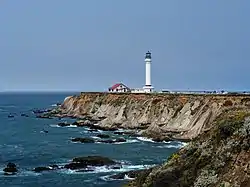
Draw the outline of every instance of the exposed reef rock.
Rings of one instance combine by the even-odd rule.
[[[46,171],[50,171],[59,169],[59,166],[55,165],[50,165],[52,166],[44,167],[37,167],[33,169],[33,171],[38,173],[41,172]]]
[[[192,139],[201,133],[212,127],[213,122],[217,116],[221,114],[224,109],[229,109],[235,107],[250,107],[250,97],[243,95],[239,96],[219,95],[207,95],[155,94],[138,94],[124,93],[120,94],[104,93],[82,93],[78,96],[70,96],[66,98],[61,106],[45,114],[45,116],[70,117],[78,118],[84,120],[76,125],[81,126],[87,126],[92,129],[105,130],[115,130],[119,128],[130,129],[136,129],[142,131],[139,133],[151,138],[160,139],[169,138],[183,140]]]
[[[17,171],[16,164],[12,163],[8,163],[6,167],[6,168],[3,169],[4,173],[4,175],[15,175],[18,170]]]
[[[128,187],[226,187],[245,187],[250,186],[250,125],[250,115],[249,110],[245,110],[236,108],[234,109],[224,111],[214,122],[212,128],[200,135],[179,151],[171,156],[163,165],[154,168],[148,172],[139,174],[135,180],[126,185]]]
[[[91,138],[81,138],[77,137],[79,138],[74,138],[70,141],[74,142],[87,143],[95,143],[95,140]]]
[[[85,157],[78,157],[73,159],[71,163],[65,165],[64,168],[70,169],[72,170],[88,168],[86,167],[90,166],[108,166],[117,164],[116,162],[106,157],[96,156],[89,156]]]

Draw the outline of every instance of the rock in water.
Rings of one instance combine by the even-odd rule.
[[[45,167],[38,167],[34,168],[34,170],[32,171],[36,172],[49,171],[57,169],[58,169],[60,168],[56,165],[51,165],[53,166]]]
[[[9,113],[8,118],[14,118],[14,115],[10,114]]]
[[[79,138],[74,138],[70,141],[75,142],[88,143],[96,143],[94,142],[96,141],[91,138],[81,138],[77,137]]]
[[[98,156],[89,156],[85,157],[80,157],[74,158],[72,162],[70,163],[65,165],[64,168],[71,169],[71,170],[82,169],[87,168],[87,166],[99,166],[112,165],[116,164],[116,162],[106,157]]]
[[[106,134],[98,134],[97,137],[104,139],[110,138],[110,136]]]
[[[8,172],[5,174],[10,174],[8,173],[14,174],[18,171],[15,164],[13,163],[8,163],[6,168],[3,169],[4,172]]]
[[[36,167],[36,169],[35,167],[33,171],[36,172],[48,171],[53,170],[51,168],[47,167]]]
[[[29,115],[22,113],[21,116],[24,117],[29,117]]]
[[[65,122],[58,123],[58,126],[65,127],[66,126],[70,126],[70,124],[66,122]]]
[[[89,166],[98,166],[111,165],[116,164],[116,162],[106,157],[98,156],[89,156],[85,157],[78,157],[73,159],[73,162],[84,163]]]
[[[126,142],[126,139],[124,138],[118,138],[114,141],[117,142],[119,143],[120,142]]]

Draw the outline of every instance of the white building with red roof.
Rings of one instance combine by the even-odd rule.
[[[109,92],[119,92],[117,93],[126,92],[130,92],[131,91],[129,87],[128,87],[122,83],[118,83],[116,84],[115,84],[111,87],[109,88]]]

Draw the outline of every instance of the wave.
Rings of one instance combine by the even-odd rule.
[[[59,104],[53,104],[50,106],[55,107],[59,106]]]
[[[122,144],[133,143],[140,142],[137,140],[126,140],[126,142],[117,142],[112,144]]]
[[[78,126],[74,125],[71,125],[63,127],[64,128],[76,128]],[[56,127],[58,128],[62,127],[56,124],[52,124],[48,126],[52,127]]]
[[[126,142],[118,142],[110,143],[100,142],[96,142],[94,143],[101,144],[109,144],[113,145],[116,144],[117,145],[122,144],[135,143],[140,141],[136,140],[126,140]],[[99,137],[95,137],[97,138],[93,137],[91,138],[98,139],[96,138],[101,139]]]
[[[102,139],[99,137],[95,136],[91,136],[91,138],[96,139]]]
[[[118,173],[125,172],[133,170],[147,169],[156,165],[121,165],[121,168],[116,168],[107,166],[93,167],[88,167],[86,171],[81,172],[81,170],[71,170],[67,169],[59,170],[58,171],[65,174],[88,174],[111,173]]]
[[[156,166],[154,165],[126,165],[128,166],[123,166],[123,168],[119,170],[114,171],[117,173],[129,172],[127,171],[138,170],[146,169]],[[107,181],[123,180],[132,180],[135,178],[130,178],[129,176],[125,174],[123,179],[114,179],[110,177],[115,174],[111,174],[113,175],[108,175],[100,177],[102,180]]]
[[[138,140],[146,142],[157,143],[150,138],[142,137],[137,137]]]
[[[70,125],[65,127],[69,128],[76,128],[78,126],[74,125]]]
[[[172,142],[173,143],[169,145],[165,145],[157,146],[157,148],[174,148],[179,149],[187,145],[187,143],[183,142],[176,142],[178,143],[174,142],[176,143]]]

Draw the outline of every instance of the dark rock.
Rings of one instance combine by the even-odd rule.
[[[110,136],[106,134],[98,134],[97,137],[105,139],[110,138]]]
[[[87,167],[87,164],[86,163],[72,162],[73,163],[66,164],[64,167],[64,168],[73,170],[85,168]]]
[[[6,168],[3,169],[4,172],[14,173],[17,172],[17,169],[15,164],[13,163],[8,163]]]
[[[95,143],[95,140],[91,138],[81,138],[77,137],[79,138],[74,138],[70,141],[75,142],[88,143]]]
[[[107,166],[116,164],[116,162],[106,157],[98,156],[88,156],[86,157],[80,157],[74,158],[72,162],[70,163],[65,165],[64,168],[74,170],[80,169],[84,169],[86,168],[86,170],[81,170],[85,172],[87,171],[91,171],[93,170],[86,167],[90,166],[102,166],[107,165]]]
[[[85,157],[78,157],[73,159],[73,162],[78,163],[87,164],[85,165],[92,166],[98,166],[111,165],[116,164],[116,162],[106,157],[98,156],[89,156]]]
[[[105,143],[110,144],[115,143],[115,140],[109,139],[107,140],[102,140],[96,141],[100,143]]]
[[[59,166],[57,165],[50,165],[52,166],[44,167],[37,167],[33,169],[34,172],[38,172],[49,171],[59,169]]]
[[[123,167],[120,165],[114,165],[116,166],[111,166],[108,168],[113,169],[121,169]]]
[[[10,114],[9,113],[8,118],[14,118],[14,115]]]
[[[29,117],[29,115],[22,113],[21,116],[24,117]]]
[[[36,172],[48,171],[53,170],[51,168],[47,167],[36,167],[36,169],[35,167],[33,171]]]
[[[66,126],[70,126],[70,124],[65,122],[62,122],[58,123],[58,126],[65,127]]]
[[[124,138],[118,138],[114,141],[117,142],[126,142],[126,139]]]
[[[98,132],[98,130],[96,129],[89,129],[88,132]]]

